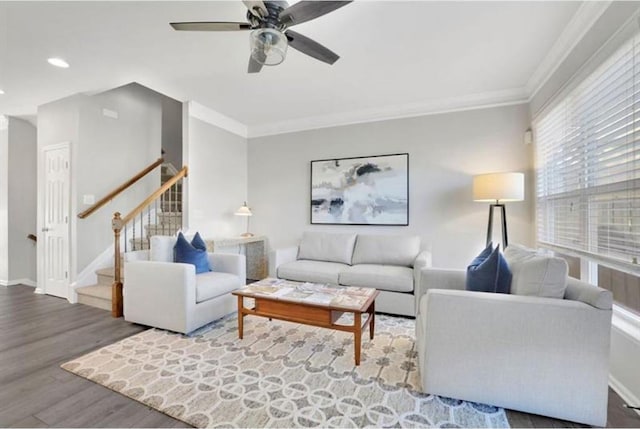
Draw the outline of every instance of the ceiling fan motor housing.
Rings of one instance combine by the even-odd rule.
[[[267,10],[267,16],[257,16],[251,11],[247,11],[247,18],[253,29],[260,28],[271,28],[276,30],[282,32],[287,28],[286,24],[282,23],[279,18],[280,12],[288,6],[286,2],[276,1],[265,1],[264,4]],[[258,14],[264,13],[261,9],[257,9]]]

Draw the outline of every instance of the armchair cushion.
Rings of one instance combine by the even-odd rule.
[[[414,284],[413,269],[406,267],[382,265],[359,264],[349,267],[339,275],[339,281],[341,285],[361,287],[371,287],[384,290],[399,292],[413,292],[414,288]]]
[[[346,233],[334,233],[304,232],[299,248],[298,259],[303,260],[308,260],[334,262],[345,264],[351,264],[352,260],[353,250],[356,239],[356,234]]]
[[[196,304],[228,293],[243,286],[240,277],[233,274],[221,272],[208,272],[196,275]]]
[[[196,270],[196,274],[205,273],[211,271],[208,256],[206,249],[206,244],[204,249],[195,247],[194,243],[199,245],[204,244],[198,233],[191,244],[185,238],[183,234],[179,233],[174,249],[175,253],[175,262],[182,263],[188,263],[194,265]],[[199,242],[196,238],[200,238]]]
[[[470,291],[483,292],[509,293],[512,277],[511,272],[504,258],[499,250],[499,246],[492,250],[491,242],[471,263],[467,270],[466,285],[466,289]]]
[[[513,273],[513,278],[511,286],[511,293],[516,295],[535,296],[561,299],[564,297],[568,278],[568,265],[564,259],[538,254],[536,251],[517,244],[510,244],[505,251],[505,257]]]
[[[416,236],[386,235],[373,235],[359,234],[357,238],[352,261],[353,265],[360,264],[379,264],[412,267],[420,251],[420,237]]]

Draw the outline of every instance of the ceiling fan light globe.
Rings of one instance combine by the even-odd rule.
[[[251,55],[256,62],[268,66],[273,66],[282,63],[286,57],[286,53],[288,45],[287,37],[282,33],[274,29],[268,28],[263,28],[252,31],[250,39],[251,49]]]

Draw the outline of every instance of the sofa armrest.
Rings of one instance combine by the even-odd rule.
[[[413,266],[414,287],[414,291],[416,290],[420,282],[422,269],[427,267],[431,267],[432,258],[431,251],[424,251],[420,252],[414,261]]]
[[[236,275],[242,279],[243,283],[246,283],[246,259],[244,255],[227,253],[208,253],[209,261],[213,271],[228,273]]]
[[[151,326],[159,327],[180,332],[185,332],[193,313],[193,308],[196,304],[196,281],[195,266],[191,264],[143,261],[124,263],[124,282],[123,291],[125,320]]]
[[[438,289],[461,290],[465,290],[466,270],[445,269],[426,267],[420,270],[419,281],[415,285],[415,301],[416,309],[415,314],[418,315],[420,307],[420,302],[423,296],[431,289]]]
[[[419,352],[422,356],[420,367],[424,388],[426,392],[546,415],[597,425],[606,423],[609,346],[612,311],[595,308],[582,302],[559,299],[464,291],[430,289],[424,298],[421,326],[424,332]]]
[[[141,261],[149,261],[150,254],[149,250],[140,250],[138,251],[133,251],[124,253],[124,261],[126,262]]]
[[[297,259],[298,251],[298,246],[293,246],[291,247],[283,248],[272,251],[269,260],[269,276],[273,277],[277,277],[277,270],[280,265],[288,262],[292,262]]]

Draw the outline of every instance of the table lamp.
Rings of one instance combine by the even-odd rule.
[[[479,202],[491,202],[490,206],[487,232],[486,247],[491,242],[493,223],[493,213],[495,208],[500,208],[502,221],[502,237],[503,249],[508,246],[508,240],[505,202],[524,201],[524,174],[516,172],[514,173],[493,173],[474,176],[473,181],[473,200]]]
[[[249,231],[249,224],[250,218],[252,215],[252,213],[250,209],[247,205],[246,200],[243,205],[234,213],[237,216],[245,216],[247,219],[246,232],[242,234],[241,233],[241,237],[252,237],[255,235],[251,233]]]

